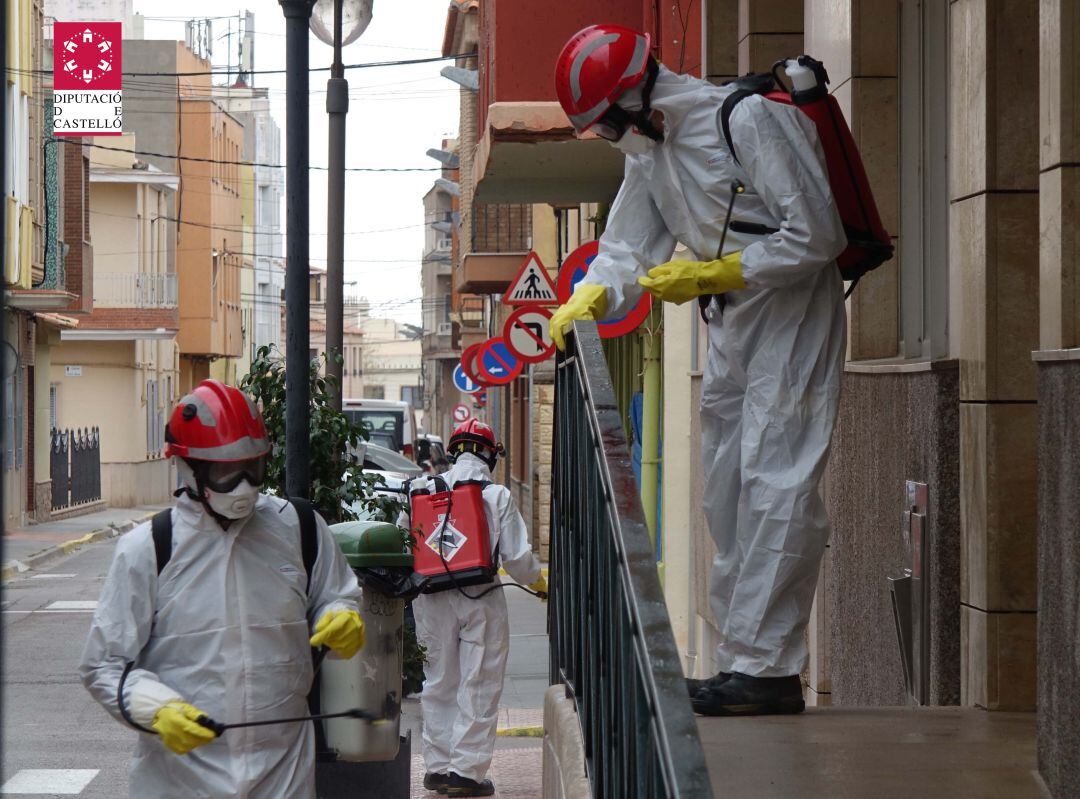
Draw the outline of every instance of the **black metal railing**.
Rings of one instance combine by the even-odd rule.
[[[64,430],[52,429],[51,434],[50,464],[52,488],[52,509],[57,510],[101,500],[100,431],[95,427],[87,429]]]
[[[645,522],[621,418],[595,324],[578,322],[566,354],[557,361],[556,416],[551,535],[551,595],[549,617],[552,683],[564,684],[577,709],[594,797],[687,797],[707,799],[713,795],[657,570],[654,552]]]

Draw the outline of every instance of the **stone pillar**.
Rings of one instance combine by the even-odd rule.
[[[992,709],[1029,709],[1035,704],[1036,382],[1030,352],[1036,346],[1038,330],[1038,94],[1031,85],[1038,72],[1038,6],[1025,0],[959,0],[951,4],[950,171],[950,284],[959,297],[960,317],[951,323],[960,356],[961,494],[961,703]]]
[[[1074,423],[1080,411],[1080,236],[1076,222],[1080,215],[1080,6],[1073,0],[1041,0],[1039,11],[1040,45],[1039,49],[1040,233],[1039,262],[1040,275],[1039,430],[1039,471],[1038,740],[1038,766],[1051,795],[1057,799],[1073,796],[1080,781],[1080,700],[1075,688],[1080,680],[1080,628],[1077,624],[1077,597],[1080,593],[1080,441],[1080,428]]]
[[[703,62],[701,74],[708,80],[714,83],[721,84],[736,77],[738,73],[739,10],[740,0],[707,0],[702,4],[704,41],[702,51]]]
[[[739,74],[750,72],[768,72],[777,59],[800,55],[803,51],[803,0],[738,0],[738,62]]]
[[[857,144],[886,230],[898,244],[899,221],[898,24],[896,5],[860,0],[806,0],[805,51],[824,63],[831,80],[830,89],[844,113]],[[849,302],[849,358],[855,360],[895,357],[899,350],[899,257],[893,259],[862,278]]]

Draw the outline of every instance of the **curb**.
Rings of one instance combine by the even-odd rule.
[[[152,518],[153,512],[141,517],[95,530],[79,538],[64,542],[48,548],[22,561],[10,561],[4,565],[0,574],[0,581],[8,582],[17,574],[38,569],[54,560],[72,553],[85,545],[110,539],[126,533]]]

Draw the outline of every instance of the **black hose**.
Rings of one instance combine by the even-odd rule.
[[[280,719],[235,723],[223,723],[215,721],[205,714],[198,717],[195,722],[212,731],[219,737],[228,729],[291,723],[301,723],[318,720],[337,718],[355,718],[372,723],[385,720],[360,708],[354,708],[344,711]],[[135,729],[153,735],[160,735],[156,730],[142,726],[130,714],[124,698],[124,689],[127,678],[136,663],[132,661],[127,663],[119,681],[117,701],[122,718]],[[326,654],[326,648],[322,647],[315,658],[314,673],[318,673]]]

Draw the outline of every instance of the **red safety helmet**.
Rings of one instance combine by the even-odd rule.
[[[173,411],[165,431],[165,455],[200,461],[231,462],[255,459],[270,453],[271,447],[261,414],[250,397],[238,389],[216,380],[203,380],[190,394],[181,398]]]
[[[475,419],[470,419],[456,428],[450,437],[448,444],[448,453],[454,458],[463,453],[471,453],[487,461],[493,466],[496,459],[503,451],[502,446],[497,443],[494,431],[486,424]]]
[[[573,35],[564,47],[557,60],[555,72],[555,86],[558,100],[577,132],[581,133],[593,126],[624,92],[636,86],[647,73],[650,50],[650,37],[646,34],[616,25],[592,25]]]

